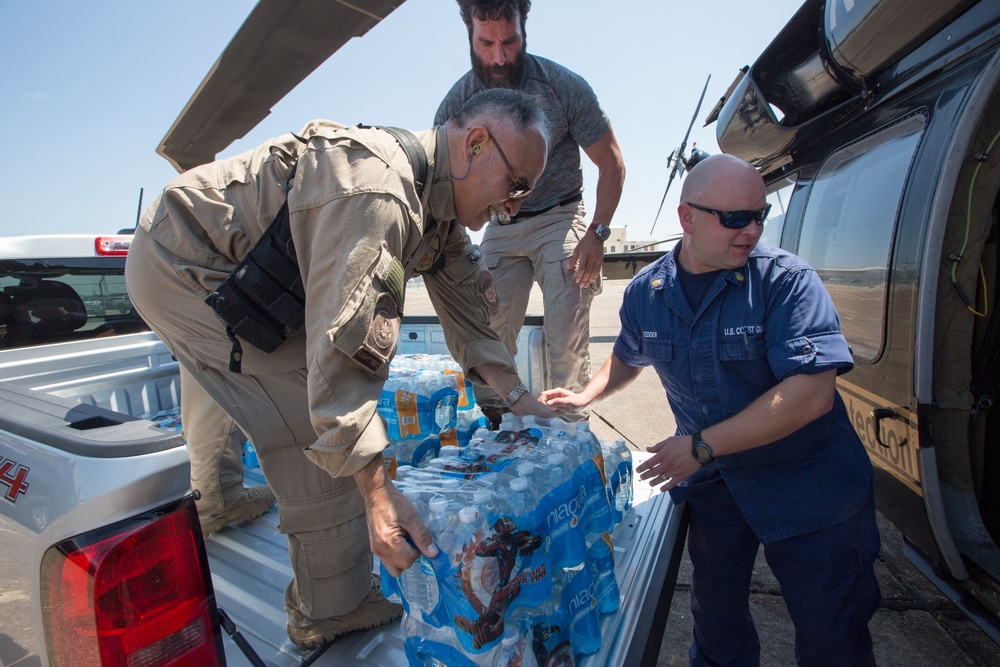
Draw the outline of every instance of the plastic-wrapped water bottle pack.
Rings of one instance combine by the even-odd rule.
[[[475,404],[475,399],[471,382],[466,379],[460,365],[450,355],[420,354],[397,354],[390,364],[390,375],[394,369],[401,371],[434,371],[447,376],[453,376],[456,381],[458,396],[456,407],[459,411],[471,409]]]
[[[405,610],[402,626],[409,665],[487,666],[500,665],[572,664],[573,656],[594,653],[602,642],[598,615],[618,609],[619,594],[615,577],[611,531],[627,510],[631,496],[631,473],[621,468],[629,459],[618,448],[600,443],[586,425],[506,415],[499,431],[478,430],[463,449],[446,448],[423,468],[403,466],[396,469],[396,485],[413,504],[429,528],[441,553],[435,560],[422,557],[397,579],[382,570],[384,593],[401,601]],[[615,513],[618,495],[627,499]],[[610,478],[618,479],[616,488],[607,487]]]
[[[438,455],[442,445],[463,446],[467,444],[473,431],[489,423],[476,404],[471,385],[458,365],[451,356],[422,354],[407,355],[399,354],[390,363],[389,377],[382,390],[377,409],[386,424],[391,445],[383,452],[390,474],[394,478],[396,467],[406,465],[419,467]]]

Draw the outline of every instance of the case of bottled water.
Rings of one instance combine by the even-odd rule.
[[[466,447],[456,450],[446,447],[423,468],[400,467],[395,485],[409,498],[432,533],[441,554],[433,560],[422,556],[397,579],[382,570],[383,591],[404,605],[403,630],[407,657],[411,665],[467,666],[573,664],[573,656],[593,653],[601,646],[600,615],[617,610],[620,598],[614,572],[614,553],[611,535],[615,492],[632,481],[630,475],[623,476],[609,497],[608,466],[617,471],[622,457],[618,449],[600,443],[586,425],[506,415],[498,431],[476,430]]]
[[[416,371],[395,369],[390,365],[389,376],[383,387],[377,409],[385,421],[389,437],[393,441],[415,438],[421,438],[437,433],[446,428],[453,428],[455,424],[455,412],[458,399],[458,387],[456,377],[434,370]]]
[[[389,376],[381,393],[377,410],[385,422],[390,441],[389,446],[383,453],[389,475],[394,478],[396,469],[401,466],[421,467],[438,455],[442,445],[466,446],[476,431],[489,423],[476,403],[471,384],[452,357],[445,355],[417,354],[397,354],[390,364]]]
[[[464,372],[458,362],[448,355],[424,354],[397,354],[390,365],[390,373],[394,367],[401,371],[407,370],[414,371],[432,371],[455,377],[459,397],[456,404],[457,410],[469,410],[476,404],[471,382],[465,378]]]

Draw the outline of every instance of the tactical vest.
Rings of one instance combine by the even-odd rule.
[[[287,197],[294,180],[295,170],[294,166],[285,184],[285,202],[263,235],[223,283],[204,300],[226,325],[227,335],[234,344],[230,360],[230,371],[239,373],[242,354],[241,339],[266,352],[271,352],[304,326],[305,296],[290,229]],[[418,196],[422,196],[427,177],[428,165],[426,154],[418,139],[410,131],[389,127],[379,127],[395,138],[406,154],[412,168]]]

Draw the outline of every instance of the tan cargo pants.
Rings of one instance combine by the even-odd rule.
[[[181,394],[181,405],[183,434],[188,445],[191,468],[191,486],[201,494],[196,503],[199,518],[204,522],[237,503],[242,497],[243,479],[242,449],[247,438],[229,415],[221,409],[189,372],[183,364],[180,368]]]
[[[303,449],[317,440],[309,416],[303,336],[293,338],[269,355],[245,344],[241,374],[228,372],[228,360],[232,345],[216,315],[188,285],[185,262],[154,241],[140,228],[136,232],[126,265],[126,281],[134,306],[192,377],[255,444],[263,474],[277,497],[281,532],[288,534],[288,548],[294,577],[286,589],[285,605],[314,620],[341,615],[356,608],[369,591],[372,561],[363,500],[352,477],[334,478],[307,459]],[[203,453],[192,452],[193,460]]]
[[[489,224],[481,244],[487,266],[492,272],[500,303],[500,311],[490,322],[513,357],[516,353],[518,337],[525,318],[532,284],[537,281],[543,295],[544,331],[547,366],[545,388],[564,387],[575,392],[581,391],[590,380],[591,370],[589,349],[590,327],[590,310],[593,298],[602,291],[601,278],[591,287],[581,288],[574,282],[575,273],[567,268],[568,260],[587,229],[584,205],[580,202],[556,207],[540,214],[509,225]],[[502,403],[501,399],[487,387],[475,385],[476,401],[485,405]],[[577,421],[586,414],[560,414],[568,420]]]

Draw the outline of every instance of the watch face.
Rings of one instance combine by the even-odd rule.
[[[693,448],[695,457],[698,462],[704,464],[710,462],[713,457],[709,448],[705,444],[697,443]]]
[[[594,227],[594,231],[598,238],[602,241],[606,241],[610,237],[611,233],[611,229],[604,225],[598,225]]]
[[[710,447],[702,440],[700,431],[692,436],[692,455],[702,466],[712,462],[714,459],[714,455]]]

